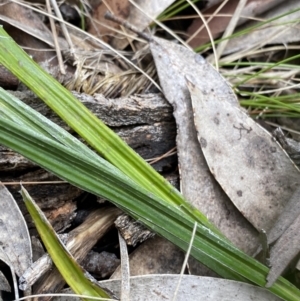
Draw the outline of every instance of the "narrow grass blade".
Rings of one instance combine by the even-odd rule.
[[[21,193],[27,209],[31,216],[34,222],[40,236],[46,248],[54,263],[68,284],[74,292],[80,295],[84,295],[96,297],[107,298],[111,297],[105,290],[100,288],[96,283],[92,282],[87,274],[83,270],[63,245],[57,236],[51,225],[25,189],[21,186]],[[91,299],[83,299],[87,301]]]

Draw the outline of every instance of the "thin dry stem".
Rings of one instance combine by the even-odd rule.
[[[240,18],[240,16],[247,2],[247,0],[240,0],[232,17],[222,37],[223,38],[225,38],[231,35],[233,32]],[[223,40],[217,47],[217,54],[218,60],[219,60],[221,56],[229,41],[230,40]]]
[[[54,43],[57,57],[60,70],[60,71],[62,74],[66,74],[66,72],[64,67],[63,60],[60,48],[58,41],[56,28],[55,25],[53,18],[49,18],[50,25],[52,33]],[[47,10],[49,14],[53,14],[51,12],[50,0],[46,0],[46,4]]]
[[[186,0],[190,5],[195,10],[205,26],[210,39],[213,52],[214,53],[215,63],[216,70],[219,70],[219,65],[217,56],[215,47],[214,40],[209,27],[205,19],[200,11],[190,0]]]

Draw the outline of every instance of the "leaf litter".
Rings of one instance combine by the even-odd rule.
[[[231,88],[215,69],[208,64],[202,57],[177,44],[153,37],[150,47],[155,61],[160,82],[165,96],[174,108],[174,115],[177,125],[177,143],[181,182],[181,191],[193,204],[201,210],[221,229],[224,234],[240,248],[249,252],[254,244],[258,245],[256,233],[247,227],[247,222],[241,218],[212,177],[211,172],[237,208],[258,231],[265,230],[273,241],[274,232],[273,225],[283,229],[276,237],[277,239],[284,231],[281,224],[274,224],[283,211],[288,201],[289,204],[284,211],[294,212],[294,205],[300,178],[298,169],[272,135],[254,121],[239,107],[238,102]],[[286,241],[296,234],[297,225],[293,218],[285,228],[292,226],[273,249],[270,260],[273,267],[268,278],[268,285],[271,285],[298,251],[294,243],[288,251],[282,249],[290,244]],[[185,86],[186,76],[192,99],[192,105]],[[278,252],[281,252],[280,260],[276,260]],[[198,136],[201,148],[194,137]],[[194,121],[192,114],[192,106],[194,111]],[[286,220],[286,216],[278,219]],[[236,238],[242,233],[242,237]]]
[[[299,210],[299,171],[297,167],[280,145],[269,133],[240,109],[223,99],[220,99],[214,95],[214,91],[201,90],[193,83],[194,79],[190,77],[186,80],[191,93],[194,112],[194,117],[198,138],[211,171],[224,190],[236,206],[243,214],[259,231],[263,229],[268,232],[268,243],[272,243],[278,239],[271,251],[269,260],[271,267],[267,280],[267,288],[272,285],[299,252],[299,229],[300,225]]]
[[[222,86],[220,89],[219,99],[225,96],[220,96],[225,93],[222,89],[226,90],[228,88],[229,88],[230,100],[231,101],[232,99],[232,107],[236,106],[237,102],[235,96],[231,92],[229,87],[226,83],[220,76],[213,68],[203,61],[201,63],[206,69],[206,71],[202,71],[202,72],[199,78],[200,81],[203,80],[203,85],[200,84],[200,87],[205,87],[203,88],[209,90],[209,84],[215,88],[216,89],[215,85]],[[180,88],[182,85],[182,81],[181,83],[182,77],[184,80],[185,75],[189,76],[187,75],[193,74],[194,77],[196,73],[182,72],[181,74],[180,70],[194,69],[190,66],[193,66],[188,64],[185,65],[185,62],[186,58],[183,59],[183,56],[178,55],[178,57],[182,59],[181,66],[180,64],[174,67],[177,68],[177,72],[180,74],[180,78],[179,83],[180,81]],[[216,202],[219,198],[220,195],[225,201],[227,197],[222,192],[217,183],[213,183],[215,184],[211,184],[215,191],[214,192],[210,192],[211,196],[213,194],[218,197],[214,198]],[[192,57],[196,62],[197,60],[201,61],[200,56],[196,56],[194,53]],[[227,212],[226,218],[230,217],[231,218],[233,214],[228,212],[230,212],[231,208],[230,209],[230,211],[227,207]],[[174,112],[176,110],[177,106],[181,107],[178,103],[174,102],[173,104],[174,108]],[[241,128],[237,128],[240,132],[240,136],[243,131],[245,131],[245,129]],[[185,109],[191,106],[186,103],[187,104],[183,104],[184,108]],[[214,76],[214,80],[210,81],[210,77],[212,73]],[[178,123],[178,132],[182,131],[182,127],[180,128]],[[205,167],[209,174],[207,167],[204,162],[202,167],[206,166]],[[174,48],[178,47],[179,48],[181,46],[175,44]],[[224,88],[221,84],[221,81],[224,82]],[[186,95],[186,87],[185,90],[183,94]],[[183,176],[183,171],[181,170],[182,178]],[[207,178],[212,179],[212,177],[207,176]],[[250,230],[250,232],[255,233],[254,231]],[[185,54],[183,50],[181,54]],[[199,87],[199,85],[197,81],[197,87]],[[220,192],[218,196],[218,188]],[[188,114],[187,114],[186,116],[192,116]],[[181,168],[183,165],[181,161],[181,163]],[[229,101],[229,98],[225,100]],[[230,205],[227,205],[224,207],[228,206],[230,207]],[[198,209],[202,210],[202,207]],[[179,112],[177,116],[181,115],[179,114]],[[195,136],[194,134],[190,136]],[[244,239],[246,238],[244,234]],[[189,51],[191,54],[193,53]],[[174,114],[175,116],[176,118],[176,114]],[[239,219],[239,223],[241,223],[240,221]],[[216,77],[219,76],[219,78]],[[195,81],[194,78],[193,81]],[[225,86],[227,85],[227,88]],[[215,91],[216,90],[212,91],[215,92]],[[227,96],[224,97],[227,98]],[[184,152],[181,153],[184,154]],[[251,229],[251,228],[252,227],[248,228]],[[192,169],[194,168],[193,166]],[[203,181],[202,184],[203,186]]]

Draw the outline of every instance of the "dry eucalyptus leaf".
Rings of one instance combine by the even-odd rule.
[[[0,270],[0,292],[3,291],[11,292],[11,288],[6,278]]]
[[[149,1],[139,0],[112,0],[108,2],[102,2],[95,10],[93,14],[94,19],[100,22],[91,25],[89,32],[95,35],[100,34],[104,40],[117,49],[124,49],[129,43],[135,35],[131,32],[121,27],[114,22],[106,20],[104,16],[107,10],[115,15],[124,19],[132,25],[142,32],[145,28],[151,24],[155,18],[161,14],[166,8],[172,4],[175,0],[153,0]],[[101,26],[102,22],[105,26]],[[120,32],[116,32],[117,29]]]
[[[0,184],[0,244],[5,252],[11,263],[17,275],[21,276],[24,272],[32,263],[32,254],[30,237],[28,232],[27,225],[21,212],[16,202],[10,193],[4,185]]]
[[[177,139],[176,137],[181,180],[181,190],[184,196],[196,207],[200,210],[238,247],[248,253],[254,252],[259,244],[257,232],[244,218],[231,202],[210,173],[198,141],[193,120],[193,114],[189,91],[186,85],[185,75],[189,74],[193,74],[197,81],[197,84],[203,89],[215,89],[216,95],[220,98],[222,97],[237,106],[238,102],[232,90],[227,83],[218,72],[199,55],[184,47],[172,42],[157,38],[153,38],[153,40],[150,44],[151,51],[153,55],[161,85],[166,98],[174,108],[173,114],[176,120],[177,128]]]
[[[299,234],[300,224],[300,214],[297,217],[289,227],[282,235],[275,244],[272,248],[270,254],[270,261],[271,267],[269,273],[267,277],[267,283],[266,287],[270,287],[276,280],[295,257],[299,254],[300,248],[300,238]]]
[[[188,275],[153,275],[149,276],[130,277],[131,290],[130,299],[132,301],[169,301],[174,300],[179,301],[194,300],[217,301],[251,301],[255,300],[272,301],[280,301],[281,299],[264,289],[253,285],[224,279],[219,279],[207,277],[203,277]],[[100,282],[101,286],[114,291],[114,292],[118,298],[120,295],[120,280],[109,280]],[[53,300],[58,301],[69,301],[68,297],[54,297]],[[177,295],[174,296],[178,282],[181,281]],[[72,298],[72,301],[77,301],[80,299]]]
[[[270,232],[268,234],[268,244],[272,243],[280,237],[292,224],[300,215],[300,188],[298,187],[295,191],[291,198],[286,205],[284,209],[276,221]]]
[[[300,172],[278,143],[272,137],[270,133],[260,126],[240,109],[227,101],[218,97],[214,89],[199,87],[190,76],[187,82],[190,90],[194,112],[194,119],[197,130],[197,135],[210,170],[232,201],[241,212],[253,225],[258,230],[263,229],[268,232],[299,185],[300,179]]]
[[[49,51],[40,51],[46,49],[50,50],[48,46],[44,43],[53,44],[53,38],[48,28],[42,21],[37,14],[30,9],[18,4],[11,1],[2,1],[0,8],[0,18],[3,22],[6,30],[10,36],[26,49],[26,52],[37,62],[41,62],[49,60],[54,61],[51,63],[55,64],[55,59],[53,59],[55,52]],[[9,25],[13,26],[7,26],[6,21]]]

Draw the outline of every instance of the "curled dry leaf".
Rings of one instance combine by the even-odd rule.
[[[173,107],[177,126],[177,136],[176,140],[180,170],[181,190],[183,194],[191,203],[205,214],[224,234],[228,238],[237,246],[248,253],[254,252],[258,246],[258,235],[254,228],[247,222],[231,202],[210,173],[198,141],[193,120],[193,114],[189,91],[186,85],[185,75],[189,74],[193,74],[196,79],[198,85],[203,89],[215,89],[215,93],[220,98],[228,99],[232,104],[237,106],[238,102],[232,90],[227,83],[218,72],[199,55],[186,48],[175,43],[157,38],[153,38],[153,40],[150,44],[150,48],[153,55],[161,85],[166,98]]]
[[[10,262],[18,276],[21,276],[27,268],[31,265],[32,261],[32,256],[31,243],[29,234],[26,223],[22,214],[16,202],[13,197],[4,185],[0,184],[0,244],[5,252],[10,261]]]
[[[298,169],[278,143],[272,137],[270,133],[260,126],[244,112],[224,99],[220,99],[216,94],[214,89],[197,88],[190,76],[187,82],[190,90],[194,112],[194,119],[197,130],[197,135],[210,170],[232,201],[241,212],[258,230],[263,229],[268,232],[299,185],[300,179]]]

